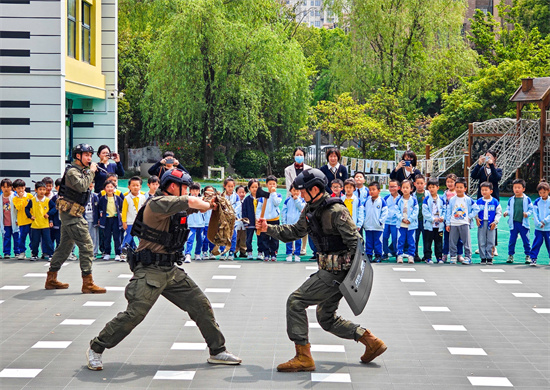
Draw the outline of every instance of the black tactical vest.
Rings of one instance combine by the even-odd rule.
[[[168,253],[179,251],[181,251],[187,240],[189,234],[189,230],[187,222],[187,212],[180,212],[175,214],[170,217],[170,222],[168,232],[158,230],[146,225],[143,220],[144,211],[152,197],[150,197],[138,212],[130,234],[137,237],[163,246]]]
[[[318,252],[322,254],[346,251],[350,249],[344,244],[341,235],[326,235],[322,229],[323,223],[321,219],[323,211],[331,207],[335,204],[344,204],[340,198],[326,198],[313,213],[306,213],[306,219],[308,222],[307,227],[308,233],[312,239]],[[324,223],[331,223],[328,221]]]
[[[74,202],[82,206],[86,206],[91,192],[90,188],[84,192],[80,192],[75,190],[71,188],[66,185],[66,174],[71,168],[78,169],[69,164],[66,168],[63,176],[61,182],[58,195],[65,200],[69,201]]]

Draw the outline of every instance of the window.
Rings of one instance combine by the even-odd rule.
[[[315,6],[321,6],[321,1],[320,0],[316,0],[315,2]]]
[[[320,11],[318,10],[315,11],[315,16],[320,16]]]
[[[310,16],[314,16],[314,12],[312,9],[310,12]]]
[[[67,7],[67,54],[69,57],[76,58],[76,0],[68,0]]]
[[[320,27],[320,21],[315,21],[315,27]]]
[[[312,0],[310,3],[311,6],[314,6],[314,1]]]
[[[90,64],[91,58],[91,26],[90,28],[91,20],[91,5],[84,1],[82,3],[82,60]]]

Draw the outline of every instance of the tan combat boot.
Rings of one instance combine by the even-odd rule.
[[[57,280],[57,272],[47,272],[47,279],[45,283],[45,289],[67,289],[70,285],[66,283],[62,283]]]
[[[282,372],[292,372],[311,371],[315,371],[315,364],[310,351],[310,344],[304,345],[295,344],[296,350],[296,356],[287,362],[281,364],[277,366],[277,371]]]
[[[96,293],[100,294],[102,293],[106,293],[106,289],[104,288],[99,287],[95,285],[91,274],[84,276],[82,276],[83,282],[82,288],[81,292],[86,294],[89,293]]]
[[[367,329],[364,334],[358,341],[366,346],[365,352],[360,358],[363,363],[368,363],[375,359],[375,358],[383,353],[387,350],[387,347],[383,341],[377,338]]]

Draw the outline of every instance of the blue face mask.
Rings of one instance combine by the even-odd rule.
[[[302,164],[304,161],[304,156],[295,156],[294,158],[296,163],[298,164]]]

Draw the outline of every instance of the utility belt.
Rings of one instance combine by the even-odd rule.
[[[323,254],[319,253],[319,258],[318,263],[320,269],[325,270],[334,274],[344,271],[347,271],[351,268],[352,262],[351,252],[347,252],[342,254]]]
[[[181,264],[184,255],[180,252],[168,254],[159,253],[155,253],[150,250],[142,250],[136,253],[133,249],[129,248],[127,255],[127,261],[130,267],[133,272],[138,262],[145,266],[153,265],[170,267],[176,264]]]
[[[56,202],[56,206],[58,210],[63,212],[67,212],[72,216],[78,217],[82,217],[84,215],[85,211],[85,207],[73,201],[67,200],[63,198],[58,198]]]

